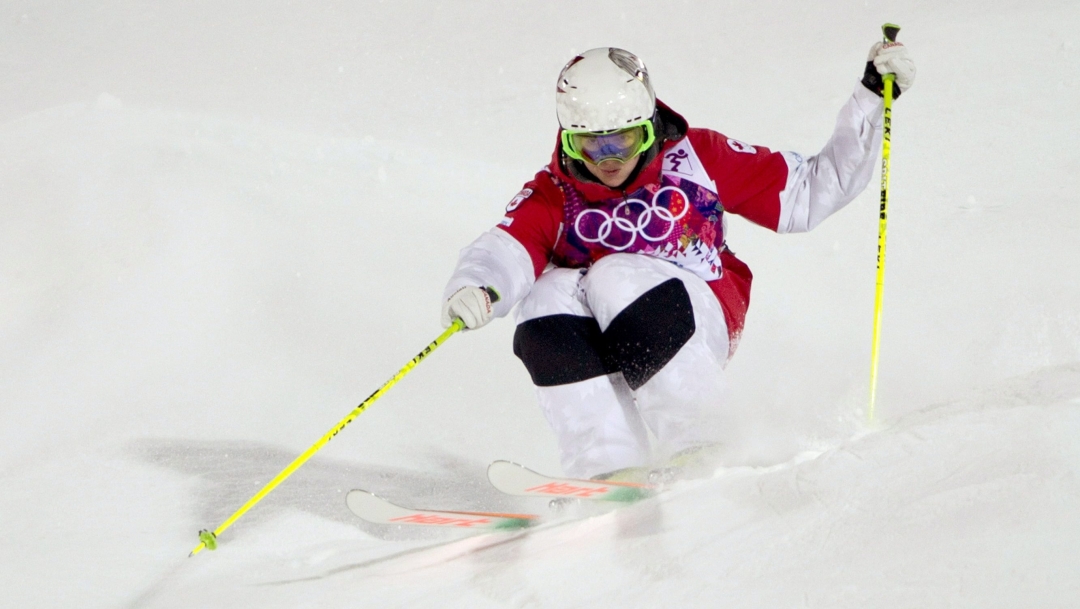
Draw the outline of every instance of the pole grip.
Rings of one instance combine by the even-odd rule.
[[[884,42],[896,42],[897,33],[901,30],[900,26],[892,23],[887,23],[882,26],[882,30],[884,38]]]
[[[892,23],[882,24],[883,42],[887,44],[896,42],[897,36],[900,30],[900,26]],[[882,75],[883,85],[883,92],[887,95],[890,102],[895,98],[895,75],[891,73]]]

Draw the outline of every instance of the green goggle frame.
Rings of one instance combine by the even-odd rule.
[[[580,131],[569,131],[564,129],[561,133],[561,143],[563,152],[569,157],[576,160],[595,164],[608,159],[614,159],[624,162],[648,150],[656,140],[652,119],[647,119],[618,129],[602,132]],[[614,134],[636,128],[644,128],[645,136],[636,149],[627,150],[627,154],[608,156],[594,161],[574,146],[573,137],[577,135],[586,134],[601,136]]]

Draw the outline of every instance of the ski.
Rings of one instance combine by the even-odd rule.
[[[367,491],[356,489],[347,493],[346,502],[349,509],[363,520],[378,524],[414,525],[451,528],[502,530],[511,530],[529,527],[539,522],[539,517],[531,514],[517,514],[413,509],[397,505]]]
[[[513,462],[502,460],[492,462],[488,469],[488,477],[491,484],[499,491],[513,496],[542,497],[552,499],[583,499],[597,501],[628,503],[636,501],[652,496],[659,490],[656,486],[642,483],[549,477]]]

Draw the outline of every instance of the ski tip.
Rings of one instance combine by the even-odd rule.
[[[496,480],[504,476],[512,476],[519,472],[527,472],[533,474],[538,473],[521,464],[507,460],[496,460],[489,464],[487,471],[488,479],[494,484]]]
[[[353,489],[346,494],[345,501],[346,507],[358,515],[360,515],[366,511],[376,507],[383,509],[394,504],[371,492],[361,489]]]
[[[390,503],[389,501],[372,492],[361,489],[353,489],[346,493],[345,501],[347,506],[351,507],[356,504],[361,503]]]

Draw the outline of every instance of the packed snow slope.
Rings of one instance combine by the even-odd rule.
[[[1080,262],[1080,110],[1080,6],[1073,0],[900,2],[544,2],[529,6],[492,2],[7,2],[0,3],[0,342],[0,584],[5,606],[36,607],[573,607],[577,606],[886,607],[1075,607],[1080,603]],[[512,321],[455,336],[221,537],[221,548],[188,559],[199,529],[214,528],[438,334],[439,297],[460,248],[500,219],[503,206],[548,158],[556,137],[552,82],[574,52],[608,44],[632,49],[648,63],[659,97],[697,124],[755,144],[812,154],[823,145],[884,21],[897,21],[920,69],[914,88],[897,101],[878,419],[865,423],[877,235],[876,185],[810,235],[779,236],[732,218],[729,244],[756,271],[753,302],[741,348],[729,367],[728,432],[720,471],[633,507],[520,534],[463,538],[458,533],[368,526],[345,509],[344,492],[359,486],[405,504],[454,509],[543,510],[543,503],[501,497],[482,478],[487,462],[504,457],[557,473],[554,442],[533,402],[528,376],[511,352]]]

